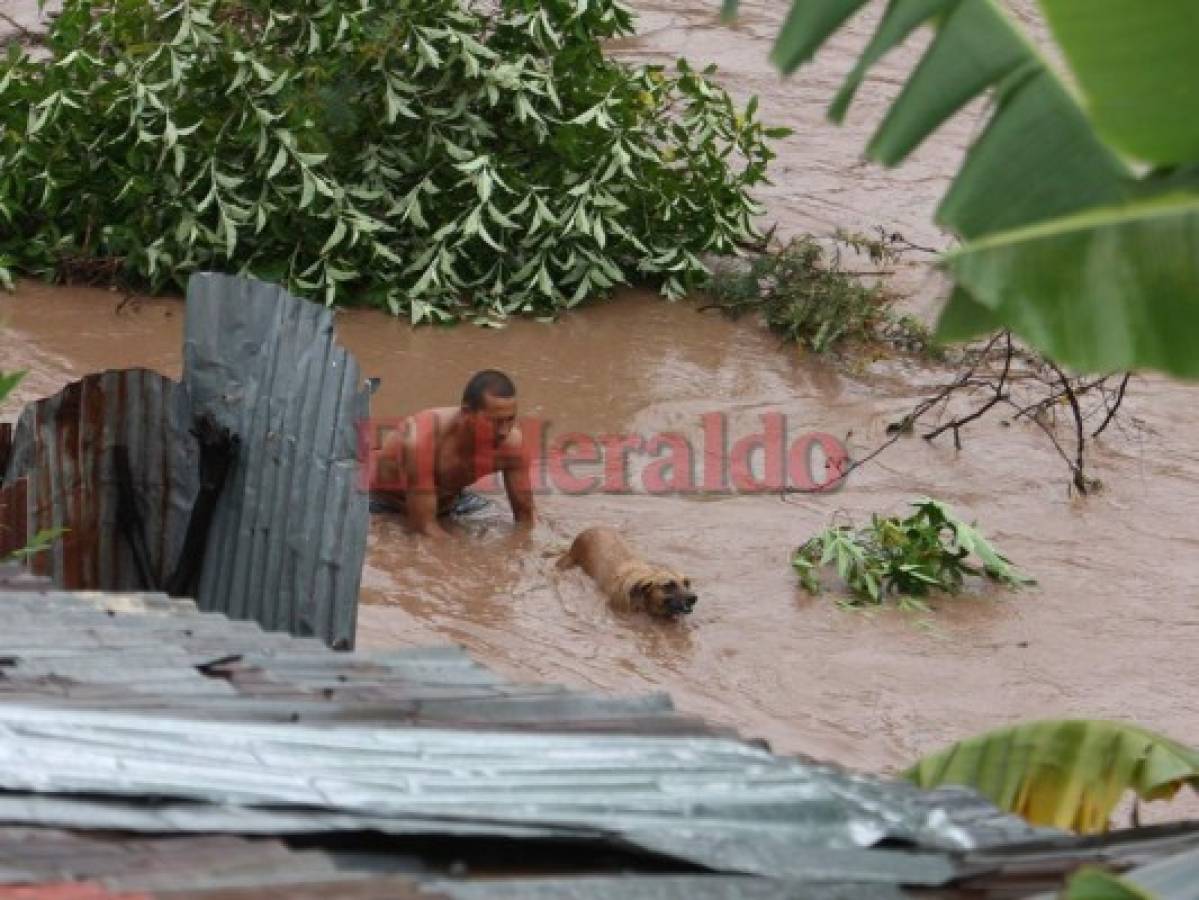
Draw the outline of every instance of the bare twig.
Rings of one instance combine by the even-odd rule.
[[[20,33],[25,40],[36,43],[41,43],[42,37],[31,31],[14,18],[6,13],[0,11],[0,20],[6,23]]]
[[[979,418],[1005,398],[1004,390],[1010,372],[1013,355],[1013,350],[1010,332],[1006,331],[1001,333],[1006,339],[1006,349],[1003,370],[995,387],[994,396],[986,403],[972,413],[941,426],[925,436],[925,440],[932,441],[946,430],[953,429],[955,449],[961,450],[960,432],[962,427]],[[993,346],[997,337],[988,346]]]
[[[1122,403],[1125,396],[1127,386],[1131,377],[1131,373],[1125,373],[1121,381],[1116,397],[1115,402],[1107,407],[1107,413],[1102,423],[1092,434],[1092,438],[1097,438],[1108,426],[1112,422]]]
[[[914,250],[935,255],[939,255],[942,251],[937,249],[916,244],[907,239],[901,234],[897,232],[892,232],[888,238],[890,243],[909,250]]]
[[[1070,468],[1073,472],[1073,462],[1062,446],[1052,428],[1040,417],[1035,417],[1031,421],[1039,427],[1046,435],[1057,452]]]
[[[1086,422],[1107,413],[1094,434],[1098,435],[1112,423],[1120,424],[1117,416],[1131,376],[1125,375],[1117,389],[1112,387],[1112,376],[1088,379],[1070,377],[1051,361],[1015,345],[1011,334],[1005,331],[994,334],[985,344],[964,354],[965,369],[887,428],[888,438],[864,457],[849,462],[841,478],[879,456],[903,436],[915,432],[919,423],[928,419],[930,425],[922,437],[929,442],[949,431],[953,433],[955,448],[961,450],[963,431],[1001,404],[1015,411],[1006,421],[1007,425],[1027,417],[1043,431],[1071,471],[1071,486],[1084,495],[1093,491],[1098,483],[1086,477]],[[1068,451],[1056,432],[1056,411],[1063,402],[1069,407],[1074,420],[1075,446]],[[950,415],[950,402],[958,395],[972,396],[979,389],[990,395],[972,410],[960,415]],[[1096,394],[1100,399],[1085,410],[1082,398]]]
[[[1060,378],[1064,391],[1072,410],[1075,421],[1077,448],[1076,446],[1076,459],[1073,464],[1074,474],[1074,485],[1083,496],[1088,493],[1084,472],[1085,437],[1083,427],[1083,417],[1077,397],[1071,386],[1069,378],[1065,374],[1055,363],[1047,359],[1046,363]]]

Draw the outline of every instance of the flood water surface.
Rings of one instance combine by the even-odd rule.
[[[833,493],[809,495],[659,494],[647,491],[648,452],[629,452],[623,493],[605,492],[602,465],[571,465],[572,477],[597,476],[597,489],[575,494],[553,480],[537,498],[540,521],[528,542],[515,538],[505,499],[457,526],[454,540],[439,546],[415,539],[390,515],[373,516],[360,613],[359,645],[367,649],[455,641],[507,676],[624,692],[667,691],[681,707],[770,740],[774,746],[875,770],[890,770],[957,737],[1018,719],[1057,715],[1128,718],[1199,743],[1199,680],[1192,659],[1199,626],[1194,509],[1199,496],[1199,410],[1194,389],[1142,380],[1130,390],[1125,420],[1140,426],[1110,431],[1093,453],[1092,467],[1106,489],[1086,499],[1068,496],[1066,466],[1035,426],[981,421],[957,453],[950,444],[903,439]],[[468,375],[483,366],[504,369],[517,381],[521,415],[540,419],[550,440],[571,432],[643,438],[670,433],[687,438],[701,474],[706,415],[720,414],[729,448],[777,415],[791,441],[813,430],[844,437],[859,456],[942,374],[903,361],[885,361],[857,379],[784,348],[760,328],[633,292],[550,325],[518,321],[503,329],[414,330],[379,313],[357,311],[338,316],[339,337],[382,384],[373,411],[380,418],[456,402]],[[1014,594],[984,586],[926,615],[850,613],[799,590],[788,560],[794,547],[839,514],[863,520],[873,511],[903,513],[906,502],[922,494],[941,498],[972,520],[1039,584]],[[24,285],[0,307],[11,328],[2,335],[5,369],[15,358],[31,366],[35,395],[85,371],[143,364],[178,376],[182,314],[177,301],[140,301],[115,312],[119,297],[103,291]],[[613,524],[643,553],[690,574],[701,598],[692,617],[674,625],[614,614],[582,573],[556,571],[553,559],[583,527]]]
[[[1090,467],[1106,488],[1088,499],[1069,496],[1066,465],[1037,428],[983,419],[965,434],[965,447],[903,439],[828,495],[657,494],[646,491],[648,454],[629,453],[627,483],[620,492],[551,489],[537,496],[540,522],[528,541],[514,539],[505,500],[459,526],[454,540],[440,547],[414,539],[389,515],[372,518],[358,642],[365,649],[454,641],[509,677],[624,692],[668,691],[680,707],[768,739],[777,750],[801,752],[865,769],[891,771],[956,738],[1021,719],[1066,716],[1130,719],[1199,745],[1199,672],[1193,662],[1199,634],[1199,525],[1199,392],[1161,380],[1137,379],[1128,393],[1123,429],[1110,429],[1094,448]],[[844,438],[858,455],[885,439],[885,427],[947,375],[913,362],[885,361],[855,378],[782,346],[750,320],[739,324],[630,290],[609,303],[573,312],[554,326],[520,320],[502,329],[417,330],[375,312],[351,311],[338,317],[340,339],[382,383],[373,412],[382,418],[456,402],[468,375],[485,366],[505,370],[517,381],[521,414],[542,420],[548,434],[637,437],[678,434],[700,455],[708,415],[726,423],[728,446],[763,430],[766,415],[781,417],[790,440],[815,430]],[[766,201],[786,232],[886,226],[938,247],[946,244],[930,217],[976,121],[966,116],[893,173],[865,166],[856,158],[888,96],[893,96],[912,51],[891,60],[845,130],[827,125],[823,109],[867,34],[865,19],[822,55],[808,77],[781,84],[765,60],[784,5],[742,3],[745,16],[735,29],[718,29],[715,4],[656,2],[641,2],[643,35],[616,48],[626,58],[716,60],[740,99],[759,92],[765,119],[798,128],[785,143]],[[907,501],[933,495],[979,525],[1038,585],[1014,594],[984,587],[922,616],[850,613],[799,590],[789,560],[794,547],[839,515],[863,521],[871,512],[904,513]],[[112,292],[21,284],[15,296],[0,298],[0,367],[31,370],[21,392],[0,413],[10,419],[22,401],[50,393],[70,378],[102,368],[144,365],[178,376],[183,312],[177,300],[120,303]],[[615,615],[582,573],[555,571],[554,558],[583,527],[613,524],[644,553],[690,575],[701,598],[691,618],[671,625]],[[928,268],[908,267],[904,288],[921,301],[936,299]]]

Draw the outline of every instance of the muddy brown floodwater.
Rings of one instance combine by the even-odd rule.
[[[864,769],[891,771],[956,738],[1017,720],[1055,715],[1130,719],[1199,745],[1199,670],[1193,662],[1199,634],[1199,524],[1199,390],[1150,377],[1133,381],[1125,416],[1140,427],[1111,431],[1095,446],[1090,466],[1106,490],[1086,499],[1068,497],[1066,467],[1036,428],[980,421],[960,451],[916,439],[901,441],[832,495],[649,496],[640,480],[647,457],[631,456],[631,493],[543,493],[531,546],[514,547],[506,502],[462,525],[455,541],[438,550],[412,539],[388,516],[373,518],[360,615],[359,646],[378,647],[453,641],[508,676],[623,692],[668,691],[680,707],[769,739],[777,750],[802,752]],[[885,426],[945,374],[910,361],[880,361],[855,378],[781,346],[752,322],[737,323],[629,290],[611,302],[574,312],[554,326],[519,320],[502,329],[417,330],[375,312],[353,311],[338,316],[340,338],[382,383],[374,411],[382,417],[455,401],[468,374],[482,366],[505,369],[517,380],[522,414],[543,418],[551,434],[684,434],[700,446],[704,414],[725,414],[731,442],[761,429],[763,414],[781,413],[792,438],[810,430],[846,435],[858,452],[883,439]],[[731,32],[716,29],[712,4],[642,3],[646,35],[619,48],[628,57],[684,52],[697,61],[718,60],[738,94],[762,93],[765,116],[802,129],[783,146],[776,186],[765,195],[786,230],[878,223],[943,246],[928,218],[972,126],[960,123],[911,166],[888,174],[855,162],[866,126],[838,130],[823,123],[823,106],[857,45],[837,48],[806,77],[780,85],[764,62],[780,14],[745,2],[746,21]],[[981,526],[1039,585],[1015,594],[987,591],[939,605],[929,629],[908,614],[852,614],[798,591],[789,552],[841,510],[859,519],[926,494],[942,498]],[[31,377],[1,415],[89,370],[139,365],[179,374],[182,311],[178,300],[142,301],[117,310],[116,294],[25,284],[0,301],[0,368],[29,367]],[[701,596],[695,614],[679,625],[614,616],[582,574],[555,572],[552,558],[581,528],[614,524],[644,551],[690,573]],[[927,301],[936,284],[913,269],[909,286]],[[891,69],[876,90],[895,88]]]

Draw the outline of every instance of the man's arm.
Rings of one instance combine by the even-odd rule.
[[[411,530],[422,535],[432,537],[448,537],[449,533],[438,522],[438,499],[433,468],[434,464],[434,448],[432,434],[421,436],[415,422],[409,421],[402,443],[403,467],[405,475],[405,508],[407,523]],[[425,471],[421,471],[423,462]]]
[[[524,447],[522,438],[518,431],[514,431],[506,450],[503,471],[503,475],[506,491],[516,522],[522,525],[532,526],[535,522],[535,515],[530,470],[530,461]]]

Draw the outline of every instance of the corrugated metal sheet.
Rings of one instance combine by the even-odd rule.
[[[192,499],[198,487],[196,446],[186,432],[190,426],[189,406],[181,386],[157,373],[140,368],[91,374],[66,386],[57,394],[26,406],[19,417],[0,500],[6,527],[0,539],[0,556],[18,548],[39,530],[64,527],[70,530],[46,552],[33,557],[34,571],[50,575],[62,588],[138,589],[141,585],[128,543],[118,536],[114,447],[127,446],[135,487],[138,491],[152,573],[161,583],[169,574],[179,554]]]
[[[321,637],[335,646],[351,648],[355,641],[357,601],[368,530],[368,496],[357,487],[357,423],[369,415],[369,397],[356,360],[335,342],[331,310],[295,299],[276,286],[249,279],[202,273],[189,280],[183,379],[195,408],[212,411],[221,423],[242,436],[241,458],[219,505],[197,597],[201,607],[260,622],[265,627]]]
[[[353,831],[588,840],[648,852],[717,870],[778,876],[814,867],[797,849],[867,848],[890,838],[928,848],[965,847],[1034,835],[1033,829],[966,792],[949,806],[906,783],[883,781],[770,753],[675,712],[667,697],[609,698],[550,686],[506,684],[452,648],[428,648],[383,654],[331,653],[319,644],[198,611],[192,603],[153,596],[32,592],[28,582],[0,595],[13,628],[0,635],[0,786],[0,821],[134,829],[256,833]],[[946,877],[944,860],[910,855],[884,866],[920,884]]]
[[[418,896],[417,881],[388,872],[382,873],[340,865],[334,855],[318,850],[293,849],[280,840],[224,836],[132,838],[126,835],[86,835],[55,829],[0,827],[0,884],[28,885],[29,893],[20,896],[55,897],[139,897],[192,895],[213,898],[248,889],[256,896],[283,897],[305,895],[317,884],[325,890],[324,897],[359,896],[363,888],[377,891],[379,897]],[[444,896],[430,890],[419,895],[427,900]]]
[[[1199,848],[1199,825],[1085,839],[1030,827],[965,789],[922,791],[906,783],[856,774],[808,760],[785,758],[676,712],[667,697],[603,697],[553,686],[508,684],[453,648],[423,648],[379,654],[334,653],[317,640],[268,631],[158,594],[65,592],[0,565],[0,856],[0,884],[92,881],[108,889],[190,897],[409,896],[570,898],[629,897],[638,900],[773,898],[1019,897],[1060,886],[1080,863],[1098,863],[1119,871]],[[1160,870],[1167,886],[1181,885],[1187,859]],[[104,842],[66,848],[72,839]]]
[[[27,544],[30,524],[28,520],[28,482],[24,477],[5,484],[2,479],[3,473],[0,469],[0,559],[4,559]]]
[[[25,407],[18,423],[0,497],[0,554],[20,547],[41,528],[66,527],[70,532],[33,563],[64,589],[128,590],[142,587],[130,548],[118,531],[113,447],[128,446],[155,584],[164,584],[177,563],[198,487],[198,445],[189,432],[196,415],[209,412],[241,439],[238,458],[218,503],[195,594],[200,606],[349,649],[355,640],[357,601],[368,531],[367,495],[357,486],[357,422],[369,414],[369,397],[355,359],[335,342],[331,311],[292,297],[275,286],[244,278],[200,273],[191,279],[187,298],[183,384],[139,368],[86,376],[51,397]]]
[[[0,785],[14,801],[18,795],[172,799],[253,812],[268,829],[284,833],[312,815],[316,830],[368,829],[398,834],[516,835],[621,843],[718,871],[795,878],[812,863],[796,850],[868,847],[889,839],[929,848],[969,848],[970,831],[912,801],[914,788],[812,768],[724,738],[572,735],[425,729],[339,728],[197,721],[128,713],[50,710],[12,703],[0,705]],[[953,871],[943,858],[908,856],[885,867],[914,883],[942,883]],[[223,830],[200,808],[193,814],[177,804],[170,817],[180,831]]]
[[[1160,900],[1196,900],[1199,896],[1199,848],[1143,865],[1125,874],[1124,878]]]
[[[526,900],[609,900],[614,897],[623,900],[752,900],[895,900],[913,895],[892,884],[841,882],[826,884],[818,882],[791,882],[731,877],[677,876],[643,876],[636,878],[614,876],[566,879],[522,880],[507,882],[470,883],[435,882],[431,885],[456,900]]]
[[[1041,875],[1040,883],[1022,894],[1034,900],[1055,900],[1061,895],[1054,890],[1081,866],[1086,865],[1114,873],[1155,900],[1199,900],[1199,821],[1129,829],[1096,837],[1072,838],[1050,847],[1011,847],[985,855],[977,862],[984,873],[972,879],[972,883],[993,890],[1001,883],[1012,887],[1014,874],[1028,882],[1030,875]],[[1055,879],[1044,877],[1046,870],[1059,876]]]

